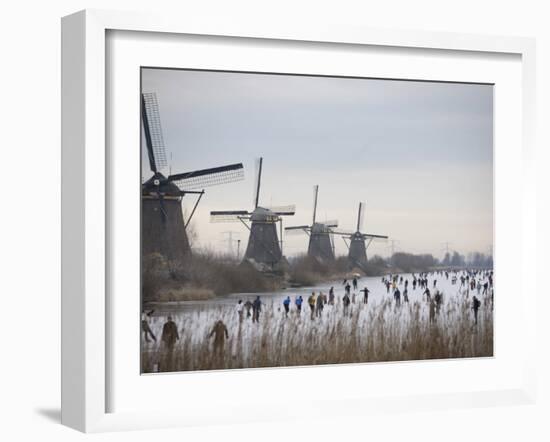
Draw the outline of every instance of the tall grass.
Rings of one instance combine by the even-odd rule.
[[[351,304],[346,316],[342,302],[339,298],[334,306],[326,305],[321,317],[310,318],[309,309],[305,302],[301,316],[293,308],[287,318],[277,304],[269,303],[264,305],[259,324],[245,318],[241,324],[232,306],[221,306],[200,310],[175,318],[181,337],[172,352],[159,343],[142,343],[142,372],[204,370],[350,363],[454,358],[493,356],[493,318],[491,301],[487,298],[479,312],[478,325],[474,324],[471,302],[466,293],[445,301],[434,321],[430,321],[428,304],[422,300],[399,306],[388,298],[375,303],[364,304],[360,303]],[[208,336],[215,322],[222,319],[230,332],[222,354],[215,354]],[[159,338],[164,318],[158,317],[152,319],[151,326]]]

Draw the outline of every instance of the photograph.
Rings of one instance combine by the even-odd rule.
[[[246,369],[493,357],[494,272],[493,267],[494,207],[494,84],[285,73],[182,69],[154,67],[141,67],[140,114],[141,183],[141,260],[140,365],[142,374],[212,370]]]

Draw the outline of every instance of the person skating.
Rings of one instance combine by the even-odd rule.
[[[311,319],[315,318],[314,317],[315,311],[315,307],[316,301],[315,294],[313,291],[310,296],[308,298],[308,304],[310,308],[311,315]]]
[[[331,287],[329,291],[329,296],[328,301],[329,305],[334,305],[335,296],[334,291],[334,287]]]
[[[357,283],[358,285],[357,279],[358,278],[354,277],[352,282],[353,284],[354,291],[355,290],[357,290]]]
[[[156,342],[156,337],[152,331],[149,324],[149,319],[152,315],[154,312],[154,310],[152,310],[148,312],[142,311],[141,321],[142,329],[144,336],[146,342],[151,342],[149,341],[149,337],[150,335],[154,342]]]
[[[397,307],[399,307],[401,302],[401,293],[399,289],[397,288],[394,292],[394,297],[396,304]]]
[[[481,305],[481,303],[479,299],[475,296],[473,298],[472,310],[473,308],[474,314],[475,323],[477,326],[478,322],[478,311]]]
[[[242,301],[243,300],[239,300],[236,306],[235,310],[238,316],[239,322],[240,323],[242,323],[244,315],[244,305]]]
[[[344,316],[347,316],[348,314],[350,302],[350,299],[348,293],[345,293],[344,297],[343,298],[343,310]]]
[[[295,299],[295,303],[297,310],[299,316],[301,314],[303,299],[301,295]]]
[[[442,296],[440,292],[438,291],[437,291],[434,297],[434,298],[436,305],[436,313],[439,314],[440,312],[442,301]]]
[[[214,325],[212,330],[209,335],[210,339],[213,335],[214,337],[213,350],[214,348],[214,355],[221,360],[223,360],[225,344],[225,340],[229,338],[228,330],[226,326],[222,320],[218,320]]]
[[[253,303],[249,300],[247,300],[244,305],[244,307],[246,311],[246,317],[249,318],[251,317],[251,312],[253,305]]]
[[[167,322],[163,325],[162,335],[161,339],[165,346],[166,346],[167,350],[172,351],[176,342],[180,338],[178,332],[177,327],[171,316],[167,316]]]
[[[253,313],[252,317],[252,321],[258,323],[261,311],[261,301],[259,296],[257,296],[253,303],[252,307]]]
[[[360,290],[364,293],[363,298],[363,303],[366,304],[368,303],[368,298],[370,291],[366,286],[363,290]]]
[[[283,301],[283,305],[285,312],[285,317],[288,317],[288,315],[290,307],[291,299],[290,301],[290,296],[286,296],[288,297]]]
[[[323,310],[324,306],[324,295],[321,293],[318,294],[316,301],[316,316],[321,318]]]
[[[426,298],[426,299],[429,303],[431,300],[431,294],[429,288],[426,288],[424,292],[423,293],[423,297],[425,294]]]

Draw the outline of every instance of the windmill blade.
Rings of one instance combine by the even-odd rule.
[[[339,229],[330,229],[330,233],[332,234],[346,236],[351,236],[355,233],[353,232],[347,231]]]
[[[313,188],[313,212],[312,225],[315,224],[316,220],[316,215],[317,205],[318,195],[319,185],[314,185]]]
[[[263,158],[261,157],[256,159],[255,164],[255,172],[254,176],[255,178],[253,192],[253,203],[255,209],[259,206],[259,200],[261,184],[261,176],[262,172]]]
[[[285,227],[285,230],[306,230],[310,229],[310,226],[306,225],[302,225],[298,226],[293,226]]]
[[[150,166],[152,171],[156,173],[159,169],[167,168],[166,151],[163,138],[157,97],[155,93],[142,93],[142,117]]]
[[[170,175],[167,179],[168,181],[173,182],[182,190],[202,189],[211,186],[235,182],[244,179],[244,169],[242,163],[233,164],[217,167]]]
[[[311,226],[306,225],[302,225],[300,226],[293,226],[285,227],[285,234],[296,235],[309,233],[310,227]]]
[[[337,228],[338,226],[338,220],[329,220],[321,222],[321,224],[325,225],[326,227],[333,228]]]
[[[357,231],[359,232],[363,230],[364,226],[364,221],[365,209],[366,205],[365,202],[360,202],[359,205],[358,216],[357,227]]]
[[[249,211],[243,210],[239,211],[210,211],[210,222],[214,223],[229,222],[238,222],[250,215]]]
[[[295,209],[296,209],[295,205],[289,205],[285,206],[277,206],[267,207],[267,209],[280,216],[291,216],[295,214]]]
[[[368,234],[362,234],[362,237],[366,238],[364,239],[381,240],[386,240],[390,237],[384,235],[380,235],[372,234],[366,233]]]

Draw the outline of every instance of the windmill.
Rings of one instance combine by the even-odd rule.
[[[362,233],[364,222],[365,203],[360,201],[359,205],[357,218],[356,231],[354,232],[349,232],[337,230],[333,230],[333,233],[341,236],[349,250],[348,255],[348,260],[351,267],[357,267],[364,270],[367,262],[367,256],[366,252],[372,241],[382,239],[387,239],[388,237],[384,235],[376,235],[368,233]]]
[[[254,188],[254,208],[251,212],[246,210],[237,210],[211,211],[211,222],[240,222],[249,230],[249,240],[243,260],[251,263],[257,268],[261,270],[278,270],[283,259],[282,248],[282,241],[280,243],[277,232],[277,223],[279,223],[281,239],[282,240],[282,217],[295,215],[295,208],[293,205],[282,207],[266,207],[260,206],[260,195],[263,159],[259,158],[257,165],[256,182]]]
[[[182,173],[164,175],[159,170],[167,168],[166,154],[160,121],[158,101],[155,93],[143,93],[141,98],[142,102],[142,118],[149,164],[153,175],[142,184],[142,256],[158,252],[170,261],[182,261],[191,253],[189,241],[186,230],[204,193],[205,187],[233,182],[244,178],[243,164],[240,163]],[[187,221],[184,221],[181,207],[182,199],[187,194],[198,195]]]
[[[319,186],[315,184],[314,188],[313,199],[313,208],[312,225],[305,225],[286,227],[285,231],[289,233],[305,233],[309,236],[308,255],[322,261],[333,261],[335,258],[334,250],[331,233],[333,228],[338,227],[338,221],[334,220],[330,221],[318,222],[316,218]]]

